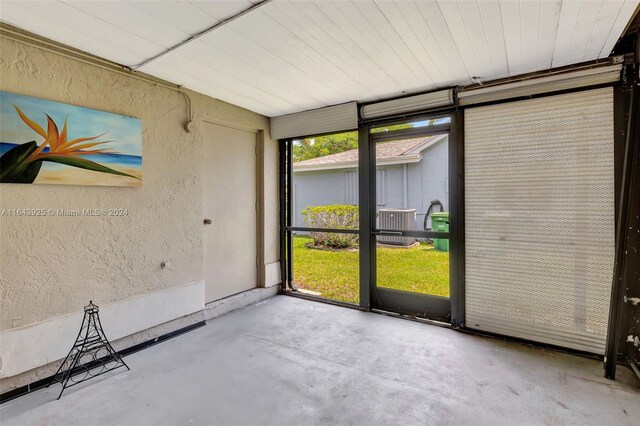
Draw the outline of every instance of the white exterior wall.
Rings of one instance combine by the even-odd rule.
[[[448,175],[448,147],[446,139],[431,146],[423,151],[423,157],[420,162],[407,164],[407,204],[406,208],[417,209],[417,229],[422,229],[424,216],[432,199],[440,199],[446,212],[449,208]],[[335,204],[349,204],[347,187],[353,180],[347,178],[347,173],[355,173],[357,168],[343,169],[294,172],[294,221],[293,226],[306,226],[302,212],[306,207]],[[386,170],[386,200],[377,200],[377,208],[404,208],[404,192],[403,165],[378,166],[378,170]]]

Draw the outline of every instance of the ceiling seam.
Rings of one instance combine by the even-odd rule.
[[[360,14],[360,15],[375,31],[380,39],[384,41],[391,52],[393,52],[400,62],[404,64],[401,68],[407,69],[415,81],[421,81],[422,76],[415,72],[413,68],[392,45],[388,37],[386,37],[380,32],[381,28],[373,22],[361,8],[361,4],[354,3],[356,9]],[[406,44],[403,39],[398,33],[396,29],[390,22],[387,16],[382,11],[374,1],[371,3],[376,9],[371,9],[375,15],[377,9],[380,15],[389,26],[388,28],[391,28],[392,32],[396,34],[396,40],[399,40],[409,52],[415,60],[414,66],[416,64],[424,71],[425,71],[411,50]],[[435,85],[435,82],[427,72],[429,80],[431,80],[431,85]]]
[[[167,49],[166,45],[150,39],[143,35],[135,33],[129,30],[125,27],[121,26],[102,17],[94,14],[90,11],[86,11],[67,1],[63,1],[62,3],[80,13],[84,14],[93,18],[109,26],[114,27],[118,29],[126,32],[135,37],[148,43],[156,46],[160,49]],[[136,7],[142,14],[157,19],[152,15],[143,10]],[[181,32],[185,35],[184,31],[177,30],[173,30]],[[133,3],[129,6],[135,7]]]
[[[433,86],[436,88],[439,88],[435,80],[424,66],[416,55],[411,47],[407,43],[405,39],[398,31],[396,26],[391,22],[389,17],[382,10],[375,0],[373,3],[382,16],[396,35],[398,40],[400,40],[405,47],[411,54],[415,60],[415,62],[423,71],[431,81]],[[419,80],[423,77],[422,76],[415,74],[412,70],[412,74]],[[394,2],[392,7],[396,7],[397,13],[401,13],[397,8],[397,6]],[[410,28],[411,32],[414,31]],[[405,63],[408,67],[410,66]],[[390,46],[391,50],[393,48]],[[365,17],[367,20],[369,19]],[[385,37],[381,35],[383,38]]]
[[[487,53],[489,57],[492,67],[494,75],[497,75],[496,69],[496,65],[494,61],[493,56],[489,47],[491,43],[490,43],[487,31],[485,22],[480,5],[479,1],[475,1],[478,9],[478,15],[479,15],[485,40],[487,45]],[[463,19],[464,22],[464,16]]]
[[[438,62],[434,60],[424,43],[422,38],[416,32],[415,26],[410,23],[403,11],[399,8],[397,3],[392,3],[398,14],[404,21],[407,25],[408,30],[419,45],[423,53],[424,54],[440,80],[443,81],[443,77],[447,75],[447,71],[443,72],[438,65]],[[449,67],[449,75],[453,75],[453,71],[447,60],[447,64]],[[425,68],[425,71],[430,77],[433,71]],[[430,28],[425,24],[425,29],[432,35]],[[414,2],[413,4],[421,17],[422,16],[417,6]],[[432,36],[432,38],[437,47],[437,42],[435,41],[435,37]],[[436,81],[432,76],[432,80]],[[414,54],[417,58],[418,55]]]
[[[354,45],[362,54],[365,59],[366,59],[379,69],[382,73],[388,77],[389,81],[394,83],[398,87],[398,91],[402,90],[402,83],[395,78],[387,72],[384,68],[380,66],[378,61],[370,55],[367,51],[363,49],[358,41],[353,39],[352,35],[345,31],[343,27],[336,21],[334,16],[329,16],[326,11],[317,4],[313,4],[314,7],[319,10],[322,15],[334,26],[340,30],[344,37],[350,40]],[[336,7],[336,6],[329,2],[340,15],[343,12]]]
[[[292,37],[304,44],[318,55],[325,59],[324,60],[338,68],[340,68],[338,72],[348,79],[348,84],[355,84],[359,85],[366,90],[366,88],[360,84],[360,82],[347,72],[343,69],[341,65],[335,63],[335,61],[319,50],[315,47],[311,45],[308,41],[302,38],[291,30],[288,26],[284,25],[283,23],[272,16],[266,9],[263,13],[278,25]],[[317,63],[317,59],[314,54],[311,56],[305,53],[307,57]],[[324,47],[328,49],[325,45],[318,41]]]
[[[556,50],[558,38],[558,34],[560,27],[560,20],[562,12],[563,3],[561,1],[558,5],[557,10],[557,18],[555,26],[555,32],[553,48],[551,54],[551,58],[549,66],[550,70],[553,66]]]
[[[469,78],[469,81],[472,81],[473,79],[466,62],[464,60],[460,51],[460,47],[459,47],[457,42],[453,36],[453,33],[445,16],[441,9],[440,5],[436,0],[435,4],[437,7],[444,22],[450,37],[457,49],[458,53],[461,58],[462,63]],[[425,20],[426,22],[426,17]]]
[[[601,17],[603,10],[604,2],[602,2],[598,10],[594,24],[591,29],[587,41],[582,50],[580,57],[582,60],[586,52],[591,44],[592,37],[596,26]],[[619,15],[621,9],[622,9],[622,5],[621,4],[621,8],[616,15],[616,16]],[[601,47],[600,52],[602,49]]]
[[[323,30],[322,26],[313,20],[303,11],[296,7],[297,14],[303,15],[308,19],[307,26],[310,23],[320,31],[327,36],[326,39],[331,39],[334,43],[327,43],[320,38],[313,35],[313,28],[303,27],[299,23],[299,18],[288,13],[284,10],[278,7],[278,12],[284,14],[291,20],[299,24],[298,26],[312,35],[312,39],[321,47],[319,48],[312,47],[313,50],[317,52],[329,62],[335,66],[341,68],[344,74],[350,78],[358,85],[366,90],[369,90],[361,83],[360,79],[355,79],[351,65],[346,62],[341,55],[342,54],[331,46],[337,44],[336,40]],[[311,47],[310,42],[297,36],[296,37]],[[370,71],[366,71],[371,77],[376,78],[375,74]],[[295,34],[287,28],[293,36]],[[325,53],[318,49],[323,49]],[[294,3],[291,4],[295,7]]]
[[[576,24],[574,25],[568,51],[564,58],[562,62],[563,65],[570,63],[569,60],[574,43],[575,36],[578,25],[578,23],[582,14],[584,3],[581,3],[577,18],[576,19]]]
[[[538,23],[537,28],[538,32],[537,36],[536,53],[536,67],[539,66],[540,60],[540,46],[541,42],[542,10],[542,6],[540,3],[538,11]]]
[[[285,64],[294,68],[307,76],[325,89],[329,89],[331,88],[314,76],[310,75],[293,63],[285,59],[280,55],[272,51],[244,33],[234,29],[230,29],[239,37],[242,37],[249,43],[254,45],[269,56],[277,58]],[[306,93],[302,87],[298,88],[299,84],[293,86],[287,78],[281,76],[277,72],[274,81],[278,80],[283,87],[289,85],[306,96],[320,102],[325,106],[328,105],[327,102],[317,97],[317,91],[312,96],[307,89]],[[239,62],[260,72],[261,72],[260,68],[250,63],[242,57],[225,50],[218,46],[210,43],[203,39],[201,42],[221,52]]]
[[[445,54],[445,49],[443,49],[433,30],[431,28],[423,12],[419,6],[414,0],[413,3],[416,7],[416,9],[420,15],[420,17],[424,23],[426,28],[431,36],[440,53],[447,65],[451,74],[454,74],[454,67],[449,59],[449,55]],[[416,34],[425,52],[428,52],[428,47],[423,45],[422,38]],[[446,69],[444,73],[436,64],[439,62],[433,61],[435,66],[442,75],[446,75]],[[468,72],[461,59],[461,62],[466,73],[468,74]],[[402,14],[405,19],[406,21],[406,15]],[[415,29],[414,32],[415,35]]]
[[[477,71],[479,73],[482,66],[478,56],[477,50],[476,46],[472,40],[476,37],[472,37],[469,33],[469,25],[468,25],[458,3],[455,4],[455,5],[461,20],[465,29],[465,33],[467,37],[468,43],[471,48],[474,57],[476,62]],[[487,55],[489,58],[493,72],[493,75],[496,75],[496,71],[494,63],[490,53],[489,43],[487,37],[486,31],[484,29],[484,24],[481,13],[480,8],[476,0],[476,4],[478,7],[478,13],[482,26],[484,37],[487,44]],[[482,75],[477,77],[483,77]]]
[[[509,54],[507,47],[507,41],[504,22],[504,17],[502,13],[502,8],[500,2],[498,2],[498,8],[500,15],[500,19],[503,41],[503,45],[507,67],[507,75],[511,77],[511,70]]]
[[[187,39],[169,48],[158,54],[153,56],[138,64],[131,67],[131,69],[136,70],[164,56],[169,53],[186,45],[239,18],[272,1],[273,0],[263,0],[258,3],[253,4],[249,7],[236,14],[222,20],[210,27],[202,31],[191,36]]]
[[[326,31],[322,24],[320,23],[294,3],[292,3],[299,13],[303,15],[330,39],[334,42],[332,44],[342,45],[340,41],[334,37],[331,33]],[[377,80],[378,84],[384,85],[386,84],[372,68],[367,68],[367,72],[373,79]],[[340,52],[335,50],[318,38],[318,41],[333,53],[340,61],[344,62]],[[339,26],[333,22],[330,18],[315,5],[313,5],[325,18],[328,21],[335,27],[340,30]],[[360,46],[356,46],[363,56],[367,56]],[[353,42],[346,33],[342,32],[344,36]],[[381,71],[384,72],[380,67],[377,68]],[[387,73],[387,78],[391,78]],[[379,96],[378,99],[382,99]],[[395,83],[392,79],[391,81]]]
[[[613,21],[613,23],[609,32],[603,43],[599,53],[597,57],[602,57],[605,47],[607,43],[608,39],[613,31],[616,23],[622,13],[624,8],[624,4],[621,4],[618,13]],[[639,4],[636,10],[636,11],[640,10],[640,6]],[[620,37],[624,37],[624,30],[623,32]],[[632,20],[634,15],[635,17],[635,13],[634,13],[631,18]],[[610,52],[608,52],[607,55],[608,56]]]
[[[230,29],[240,37],[242,37],[254,45],[268,54],[274,56],[284,63],[298,71],[317,83],[318,87],[323,87],[328,90],[332,89],[331,85],[322,80],[320,76],[309,73],[309,71],[300,66],[296,61],[292,61],[286,58],[278,52],[273,50],[270,45],[262,44],[252,36],[243,31],[239,31],[235,29]],[[325,106],[330,105],[327,101],[323,101],[316,94],[312,96],[320,102],[322,102]],[[279,80],[284,84],[291,84],[291,81],[278,77]],[[307,90],[306,95],[311,96]],[[271,19],[268,15],[267,18]]]
[[[69,4],[60,0],[60,6],[68,7],[74,11],[87,17],[103,23],[108,26],[119,30],[125,30],[118,26],[103,19]],[[160,49],[165,48],[161,45],[155,43],[135,34],[129,33],[134,37],[146,43],[153,45],[155,48]],[[77,29],[71,29],[70,27],[69,31],[73,33],[77,37],[78,35],[85,36],[83,32]],[[143,53],[138,49],[134,49],[128,48],[127,52],[137,55]],[[59,20],[55,19],[52,23],[59,23]],[[26,13],[33,13],[28,8]],[[98,38],[99,43],[104,39]],[[51,17],[47,21],[51,23]],[[6,22],[11,25],[11,23],[7,21],[2,22]],[[107,41],[108,37],[103,40]],[[19,28],[18,26],[15,27]]]

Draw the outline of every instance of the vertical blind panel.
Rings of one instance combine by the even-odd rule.
[[[604,88],[575,93],[469,109],[465,110],[465,204],[466,326],[473,328],[599,354],[604,354],[614,256],[614,160],[613,137],[613,89]]]

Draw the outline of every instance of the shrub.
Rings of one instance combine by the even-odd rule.
[[[357,229],[359,224],[358,206],[349,205],[328,205],[326,206],[311,206],[302,211],[305,222],[308,227],[319,228],[351,229]],[[347,248],[354,247],[357,243],[358,238],[357,234],[345,234],[329,232],[311,232],[310,235],[313,239],[313,244],[317,246],[325,246],[335,248]]]

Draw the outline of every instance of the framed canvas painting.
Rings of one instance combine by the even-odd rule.
[[[142,185],[142,136],[140,119],[78,106],[0,91],[0,183],[79,185],[118,186],[136,187]]]

